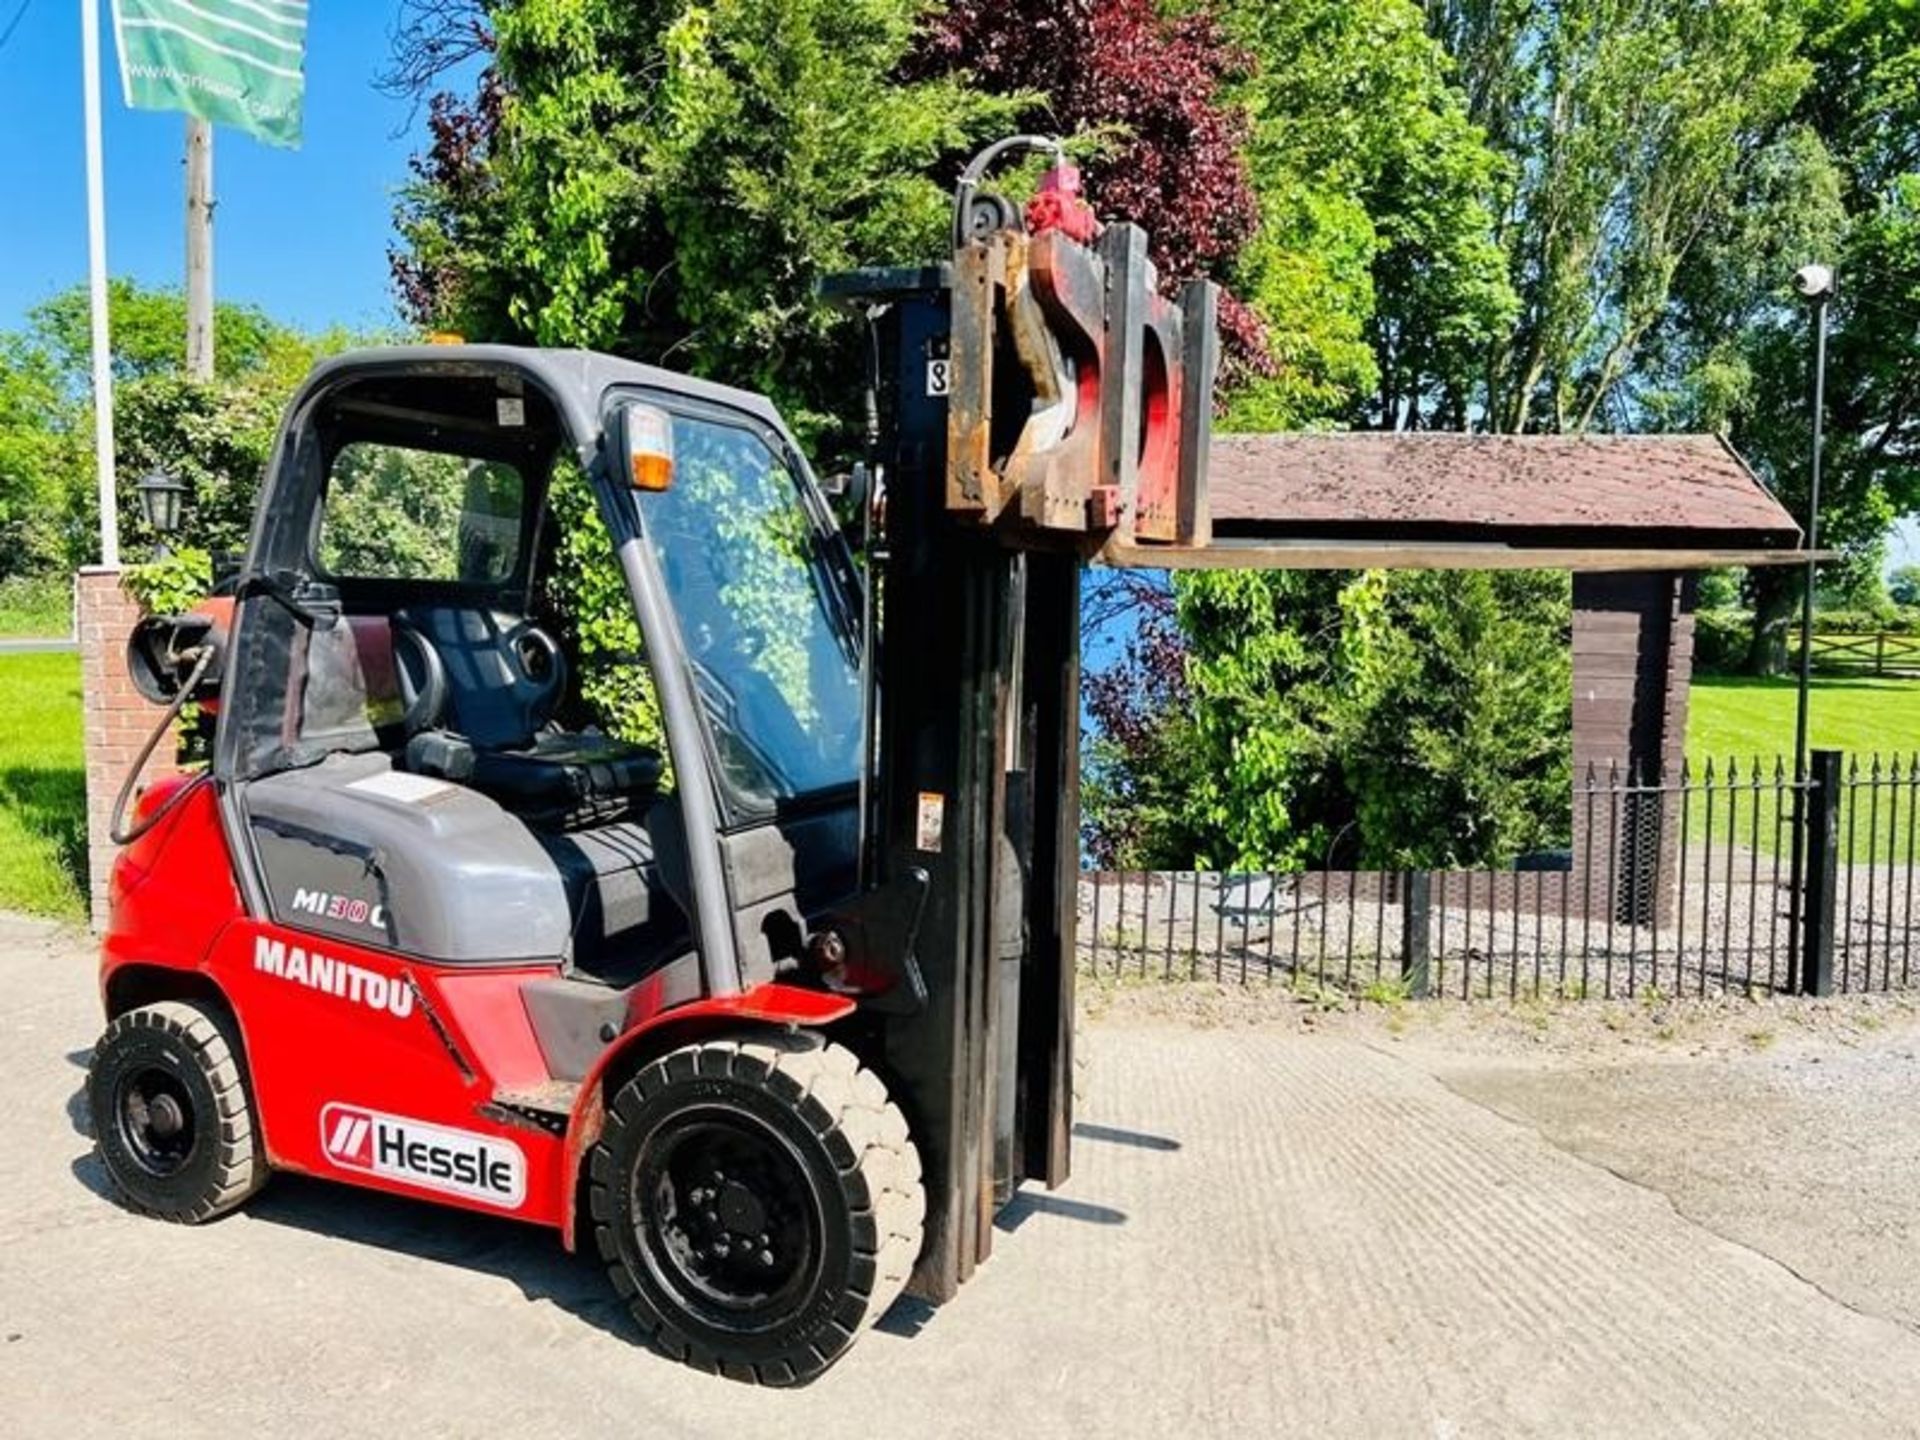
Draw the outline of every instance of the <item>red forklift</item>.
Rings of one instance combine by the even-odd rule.
[[[266,475],[248,553],[222,599],[140,625],[128,656],[143,693],[168,705],[156,745],[189,702],[211,713],[209,765],[122,796],[100,981],[107,1021],[86,1086],[99,1154],[129,1204],[163,1219],[199,1223],[235,1209],[280,1169],[546,1225],[597,1253],[652,1346],[677,1360],[745,1381],[789,1385],[818,1375],[904,1292],[944,1301],[989,1253],[994,1215],[1024,1181],[1059,1186],[1069,1173],[1078,814],[1078,609],[1081,569],[1105,549],[1204,544],[1216,294],[1202,281],[1163,295],[1137,228],[1097,225],[1059,157],[1024,211],[980,185],[1002,155],[1053,143],[1015,136],[971,163],[955,196],[954,255],[936,267],[839,275],[826,288],[872,330],[867,459],[844,488],[845,522],[765,398],[605,355],[474,344],[354,351],[318,365],[291,402]],[[631,607],[660,712],[660,745],[614,738],[581,721],[574,658],[541,604],[541,576],[556,563],[554,486],[589,485]],[[370,525],[355,501],[381,486],[405,497],[409,539]]]

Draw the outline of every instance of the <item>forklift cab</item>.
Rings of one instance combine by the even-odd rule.
[[[927,1200],[915,1130],[940,1129],[888,1069],[883,1013],[911,969],[914,936],[860,867],[870,616],[849,547],[793,440],[765,399],[603,355],[462,345],[349,353],[318,366],[290,405],[263,488],[247,560],[230,597],[191,616],[144,621],[128,648],[137,684],[169,705],[156,744],[189,699],[214,702],[211,766],[152,786],[126,826],[123,788],[101,981],[108,1025],[89,1065],[88,1098],[102,1157],[121,1191],[143,1211],[190,1222],[240,1205],[275,1170],[292,1170],[552,1226],[595,1249],[653,1345],[677,1359],[760,1383],[791,1384],[821,1372],[903,1292],[920,1257]],[[581,629],[630,619],[654,708],[622,736],[596,729],[579,687]]]
[[[315,374],[293,412],[264,499],[233,632],[215,764],[262,912],[287,925],[455,966],[556,961],[567,976],[622,985],[696,954],[706,994],[731,994],[799,964],[811,914],[853,892],[861,718],[857,584],[846,545],[796,449],[766,402],[598,356],[441,347],[336,362]],[[619,568],[597,556],[602,581],[630,586],[665,734],[626,739],[600,733],[583,713],[563,637],[573,617],[552,612],[540,581],[568,550],[549,517],[555,484],[589,485]]]

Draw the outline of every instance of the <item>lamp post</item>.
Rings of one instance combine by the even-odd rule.
[[[1808,739],[1812,633],[1817,579],[1822,469],[1824,395],[1829,306],[1834,293],[1834,275],[1829,267],[1811,263],[1796,272],[1794,286],[1812,312],[1815,336],[1809,489],[1805,539],[1807,554],[1802,599],[1794,756],[1795,803],[1790,914],[1790,971],[1800,984],[1801,932],[1808,816]]]
[[[1797,699],[1795,753],[1796,777],[1805,776],[1809,705],[1811,639],[1817,578],[1822,471],[1824,395],[1829,306],[1834,292],[1834,276],[1826,266],[1808,265],[1795,274],[1795,286],[1813,312],[1815,336],[1813,379],[1810,485],[1806,530],[1807,559],[1802,601],[1800,662]]]
[[[135,484],[146,523],[161,537],[155,558],[165,558],[169,552],[165,540],[178,526],[182,503],[187,487],[183,482],[165,471],[156,469],[142,476]]]

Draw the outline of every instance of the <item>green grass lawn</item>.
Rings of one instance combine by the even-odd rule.
[[[1717,785],[1711,806],[1717,846],[1730,836],[1767,854],[1785,853],[1791,843],[1791,799],[1771,787],[1776,758],[1791,771],[1797,687],[1792,679],[1698,677],[1691,690],[1687,753],[1697,785],[1711,760]],[[1886,768],[1898,757],[1903,781],[1910,777],[1920,745],[1920,681],[1816,676],[1810,691],[1810,748],[1840,749],[1866,780],[1875,754]],[[1902,861],[1916,822],[1914,786],[1904,783],[1897,789],[1888,783],[1876,792],[1864,784],[1846,792],[1841,811],[1843,853],[1854,861]],[[1697,791],[1688,799],[1688,836],[1698,844],[1708,831],[1704,796]],[[1726,786],[1729,759],[1737,761],[1736,784]],[[1752,789],[1754,758],[1760,760],[1761,787]]]
[[[71,577],[63,576],[53,577],[12,577],[0,582],[0,638],[63,638],[71,635],[73,629]]]
[[[75,654],[0,655],[0,907],[72,920],[84,917],[86,830],[79,659]]]
[[[1796,685],[1789,678],[1697,677],[1692,685],[1686,753],[1696,767],[1711,757],[1719,767],[1731,757],[1739,757],[1742,767],[1756,755],[1770,768],[1774,756],[1785,757],[1790,767],[1794,738]],[[1810,746],[1843,750],[1864,760],[1876,752],[1886,760],[1920,751],[1920,681],[1846,677],[1814,678],[1810,694]]]

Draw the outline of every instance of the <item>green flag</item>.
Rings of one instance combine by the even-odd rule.
[[[245,131],[272,144],[297,148],[301,140],[306,0],[112,0],[125,102],[133,108],[178,110]]]

